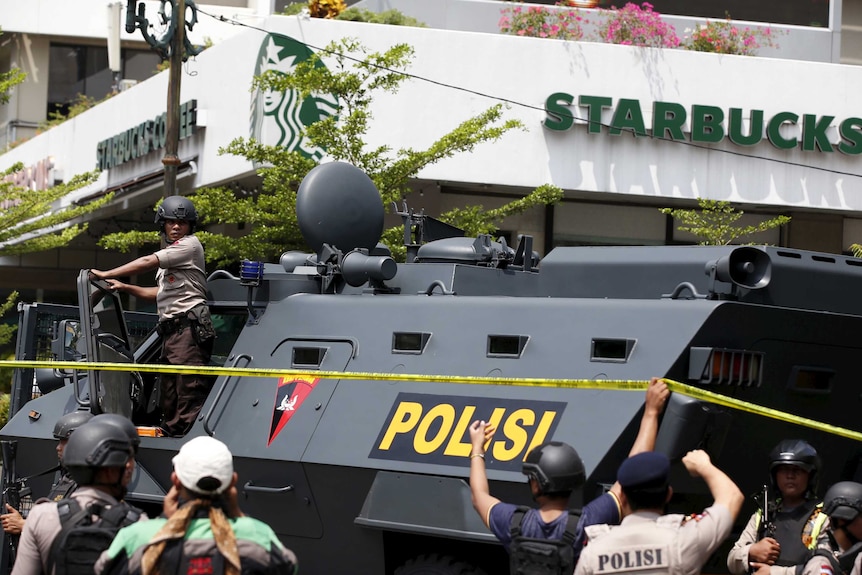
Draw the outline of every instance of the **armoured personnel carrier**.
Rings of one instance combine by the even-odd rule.
[[[773,419],[673,393],[663,415],[656,447],[675,460],[673,508],[692,511],[707,502],[705,486],[687,476],[678,461],[689,449],[702,448],[750,494],[767,478],[767,453],[782,438],[803,437],[817,446],[825,463],[820,486],[856,475],[858,443],[823,429],[802,427],[781,418],[785,412],[849,429],[859,429],[858,357],[862,327],[862,259],[776,247],[559,247],[539,261],[527,236],[513,248],[488,236],[461,238],[455,229],[404,208],[407,263],[397,264],[379,241],[385,211],[370,178],[349,164],[331,163],[315,168],[298,189],[297,209],[301,230],[313,253],[285,253],[278,264],[244,262],[240,277],[218,270],[209,277],[210,306],[219,331],[213,365],[237,369],[219,376],[195,426],[186,438],[143,437],[129,500],[156,509],[168,487],[172,456],[187,438],[208,433],[226,442],[235,454],[243,511],[267,522],[299,557],[304,574],[506,573],[506,555],[472,509],[469,488],[469,422],[484,418],[499,426],[486,458],[492,493],[507,501],[530,504],[520,463],[531,447],[551,438],[574,444],[585,462],[589,483],[576,498],[585,503],[610,484],[635,438],[645,394],[612,384],[596,388],[561,385],[554,380],[621,381],[662,377],[777,411]],[[38,393],[32,394],[33,370],[17,370],[12,418],[0,433],[10,466],[35,494],[46,493],[52,477],[38,474],[55,461],[51,429],[59,415],[78,408],[127,414],[143,427],[157,422],[153,392],[158,374],[141,369],[157,361],[160,342],[151,316],[124,314],[118,297],[82,271],[78,281],[80,311],[41,304],[22,306],[18,359],[37,359],[47,325],[66,316],[54,333],[54,357],[138,364],[140,371],[37,372]],[[305,372],[262,376],[242,371],[251,368]],[[705,570],[723,571],[723,556]],[[532,385],[519,385],[504,378],[529,378]]]

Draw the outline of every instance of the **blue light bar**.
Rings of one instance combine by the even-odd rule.
[[[246,286],[259,286],[263,276],[264,266],[264,262],[243,260],[240,266],[240,284]]]

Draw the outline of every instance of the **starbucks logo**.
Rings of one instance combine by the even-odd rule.
[[[302,100],[297,90],[279,91],[259,89],[252,94],[250,136],[260,143],[284,148],[290,151],[296,151],[313,160],[321,160],[325,152],[323,148],[313,145],[303,134],[304,128],[322,119],[337,114],[338,97],[331,94],[312,94]],[[256,63],[255,76],[271,70],[282,75],[288,73],[299,63],[312,57],[312,52],[306,45],[286,36],[267,35],[261,45]]]

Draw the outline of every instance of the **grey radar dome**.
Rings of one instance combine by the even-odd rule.
[[[331,245],[345,253],[358,248],[372,249],[377,245],[383,230],[384,209],[379,191],[369,177],[362,170],[346,162],[332,162],[319,165],[311,170],[302,181],[297,192],[296,208],[299,227],[304,239],[311,249],[319,254],[324,243]]]

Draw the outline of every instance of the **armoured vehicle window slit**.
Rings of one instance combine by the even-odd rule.
[[[847,259],[845,261],[847,265],[860,267],[861,265],[862,267],[862,260]]]
[[[834,263],[836,262],[835,258],[824,256],[812,255],[812,260],[820,262],[830,263]]]
[[[421,354],[424,350],[430,340],[431,334],[426,332],[393,332],[392,353],[413,354]]]
[[[497,357],[520,358],[529,340],[529,336],[505,335],[488,335],[487,357]]]
[[[759,387],[762,381],[763,363],[764,354],[760,352],[718,348],[691,347],[689,357],[689,379],[705,384],[726,385],[733,385],[743,387]]]
[[[326,353],[326,348],[312,347],[297,347],[292,350],[292,367],[299,368],[319,368],[322,363]]]
[[[799,259],[802,257],[800,253],[784,251],[782,250],[777,250],[776,253],[777,255],[790,258]]]
[[[825,368],[804,366],[794,366],[791,371],[789,389],[806,394],[822,395],[831,393],[835,372],[834,370]]]
[[[594,338],[591,342],[591,348],[590,361],[597,362],[610,362],[623,363],[627,362],[636,344],[636,340],[632,339],[598,339]]]

